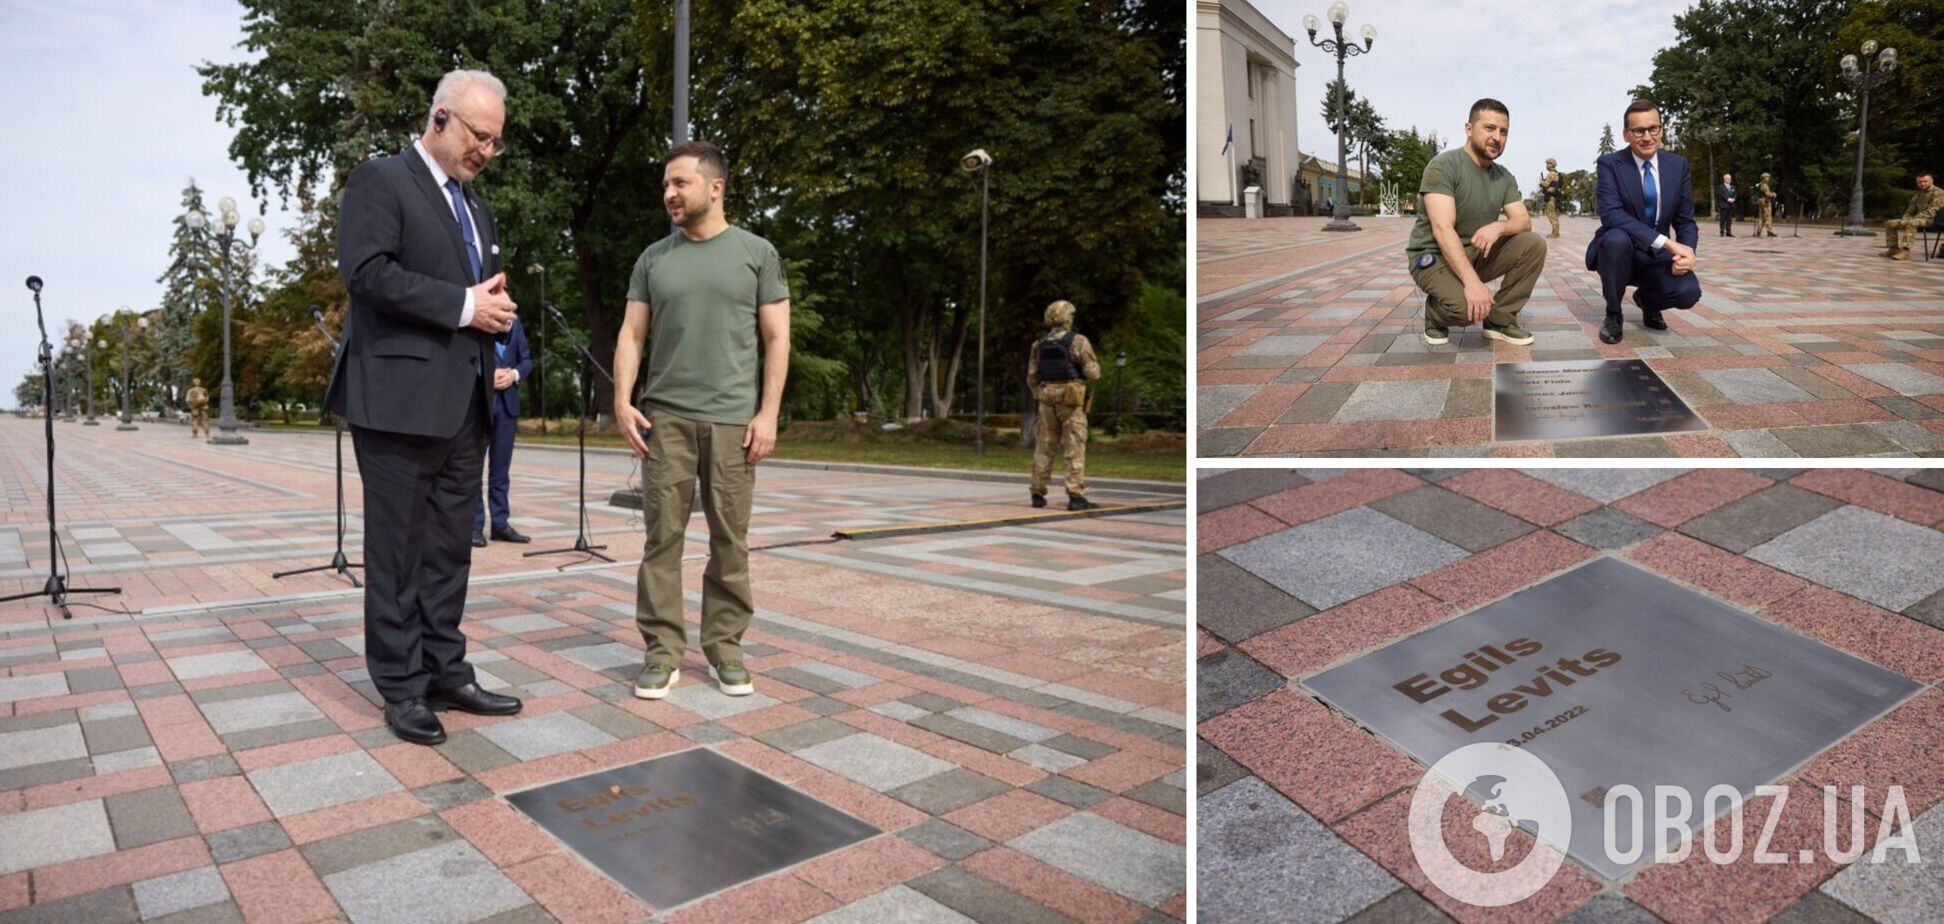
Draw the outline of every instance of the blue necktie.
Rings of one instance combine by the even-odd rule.
[[[495,346],[497,358],[502,362],[504,361],[506,352],[506,343],[495,340]]]
[[[1656,224],[1657,204],[1658,194],[1651,160],[1643,163],[1643,172],[1642,181],[1646,210],[1647,223],[1651,226]]]
[[[465,250],[471,270],[471,279],[475,284],[482,279],[482,269],[478,252],[474,244],[474,231],[460,186],[456,180],[448,178],[445,186],[452,201],[457,219],[465,244]]]

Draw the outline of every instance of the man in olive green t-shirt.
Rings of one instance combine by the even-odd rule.
[[[646,664],[635,684],[636,697],[660,700],[674,688],[685,649],[681,564],[683,543],[698,480],[710,533],[710,554],[703,578],[700,638],[713,678],[727,695],[748,695],[754,688],[739,645],[755,609],[749,580],[747,536],[756,464],[773,451],[789,350],[789,298],[785,269],[769,241],[728,223],[721,207],[727,169],[719,147],[707,142],[685,142],[670,150],[664,174],[664,204],[677,230],[646,248],[634,267],[614,360],[616,422],[643,464],[643,517],[647,532],[637,591],[637,622],[646,644]],[[631,402],[644,340],[649,347],[642,413]]]
[[[1473,104],[1465,126],[1466,144],[1433,157],[1426,166],[1420,186],[1421,207],[1407,245],[1408,264],[1415,283],[1426,292],[1424,341],[1437,346],[1449,342],[1448,327],[1483,322],[1483,336],[1516,345],[1531,344],[1533,336],[1517,324],[1517,317],[1537,283],[1547,252],[1545,242],[1531,232],[1531,220],[1511,172],[1495,162],[1503,151],[1509,131],[1509,115],[1503,103],[1486,97]],[[1504,277],[1496,297],[1485,282]]]

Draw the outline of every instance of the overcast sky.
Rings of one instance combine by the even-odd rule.
[[[1620,119],[1635,85],[1648,83],[1655,52],[1675,42],[1673,16],[1693,5],[1685,0],[1611,0],[1567,3],[1556,0],[1351,0],[1345,35],[1356,37],[1367,22],[1379,32],[1372,52],[1346,60],[1346,78],[1353,91],[1369,99],[1391,129],[1436,130],[1445,149],[1459,143],[1470,103],[1483,96],[1499,99],[1510,109],[1510,135],[1501,162],[1513,172],[1523,193],[1532,194],[1547,157],[1557,158],[1561,172],[1593,166],[1603,124],[1612,123],[1619,144]],[[1324,20],[1319,39],[1328,33],[1327,0],[1253,0],[1255,6],[1296,41],[1299,148],[1333,162],[1337,144],[1320,112],[1324,89],[1335,76],[1335,58],[1310,45],[1301,20],[1309,12]]]
[[[214,100],[204,97],[194,67],[206,60],[239,60],[241,6],[228,0],[0,0],[0,112],[8,122],[0,149],[0,406],[13,406],[13,389],[33,367],[37,340],[32,296],[23,283],[28,274],[42,276],[50,337],[59,340],[67,319],[88,321],[125,305],[143,309],[156,307],[181,190],[191,176],[204,188],[209,209],[223,195],[235,196],[246,218],[258,212],[247,203],[248,183],[226,156],[231,130],[216,121]],[[267,266],[280,265],[295,253],[280,232],[295,223],[272,199],[260,250]]]

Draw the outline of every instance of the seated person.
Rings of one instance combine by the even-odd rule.
[[[1596,201],[1602,224],[1587,247],[1586,266],[1600,275],[1606,315],[1599,339],[1613,345],[1622,341],[1621,296],[1628,285],[1636,286],[1634,302],[1641,309],[1643,326],[1657,330],[1668,329],[1660,314],[1668,308],[1689,309],[1699,300],[1702,290],[1693,270],[1699,232],[1694,221],[1688,164],[1680,155],[1658,150],[1663,128],[1658,105],[1638,99],[1628,107],[1622,120],[1629,148],[1601,156],[1597,162]]]
[[[1927,171],[1917,175],[1917,193],[1910,199],[1902,218],[1889,220],[1885,225],[1889,248],[1881,255],[1895,260],[1908,260],[1918,229],[1928,227],[1944,204],[1944,189],[1936,186],[1932,174]]]
[[[1509,130],[1509,114],[1504,104],[1488,97],[1474,102],[1465,125],[1466,144],[1433,157],[1426,167],[1419,188],[1423,205],[1406,246],[1411,276],[1426,295],[1423,339],[1434,346],[1448,343],[1448,327],[1483,322],[1483,336],[1516,345],[1532,344],[1534,337],[1516,322],[1540,275],[1547,251],[1544,241],[1531,231],[1531,220],[1511,171],[1495,162],[1503,152]],[[1496,297],[1484,282],[1504,277]]]

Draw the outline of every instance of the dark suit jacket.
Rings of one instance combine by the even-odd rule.
[[[1655,224],[1651,226],[1645,221],[1646,209],[1640,174],[1630,148],[1603,155],[1597,161],[1596,201],[1602,224],[1587,248],[1586,267],[1596,271],[1600,239],[1611,229],[1622,229],[1633,239],[1641,250],[1650,250],[1656,236],[1665,235],[1691,248],[1697,245],[1699,235],[1693,216],[1694,210],[1689,169],[1684,157],[1664,150],[1659,152],[1657,164],[1660,194]]]
[[[475,391],[484,409],[492,399],[490,373],[496,366],[491,336],[474,328],[457,327],[471,277],[463,240],[445,191],[436,186],[420,155],[410,147],[399,154],[370,159],[353,170],[343,190],[338,223],[339,267],[350,297],[343,342],[326,395],[326,405],[358,428],[449,439],[459,431]],[[501,271],[492,210],[466,189],[480,244],[482,279]]]
[[[1732,211],[1738,199],[1738,191],[1723,184],[1717,184],[1714,191],[1715,199],[1715,208],[1718,213]]]
[[[498,368],[514,369],[518,374],[519,380],[507,389],[495,391],[493,408],[496,415],[518,419],[521,411],[521,390],[533,370],[533,362],[524,333],[523,324],[516,315],[505,337],[501,338],[505,344],[505,357],[497,357]]]

